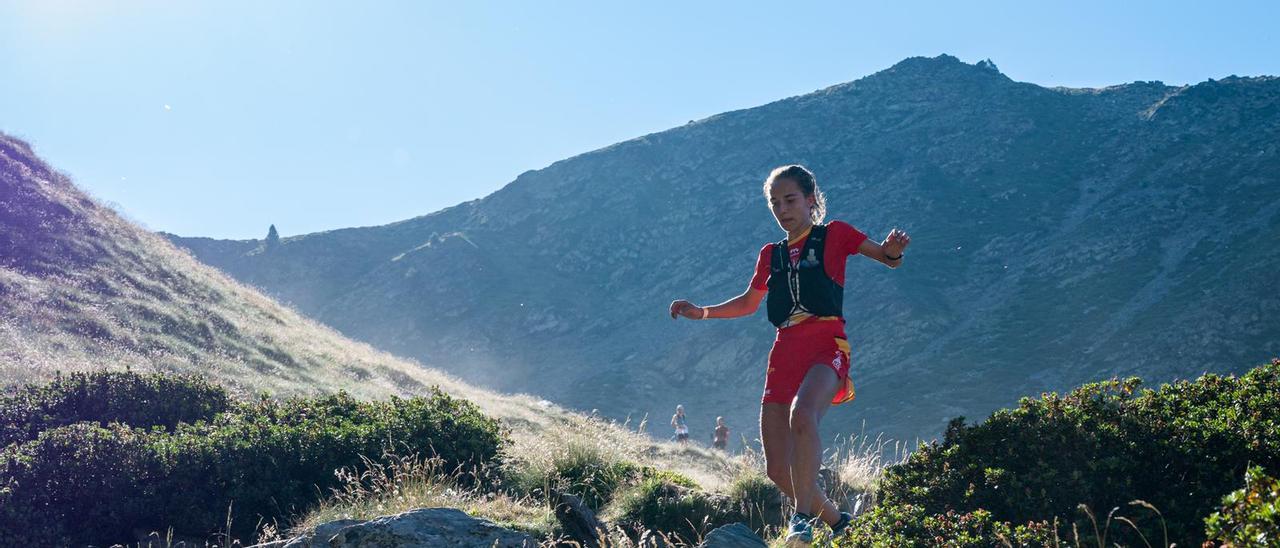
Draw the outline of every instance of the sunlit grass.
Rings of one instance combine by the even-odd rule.
[[[313,530],[317,525],[341,519],[368,520],[381,516],[393,515],[419,508],[442,507],[457,508],[474,517],[487,519],[500,525],[522,531],[537,537],[546,537],[552,534],[555,520],[551,511],[545,504],[526,498],[517,498],[501,492],[462,485],[457,476],[442,469],[439,461],[411,456],[386,455],[382,463],[366,458],[362,466],[338,471],[340,485],[332,495],[293,524],[292,533],[299,534]]]

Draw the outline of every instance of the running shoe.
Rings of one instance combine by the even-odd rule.
[[[847,512],[841,512],[839,520],[835,524],[831,525],[832,534],[833,538],[838,537],[844,532],[851,523],[854,516]]]
[[[786,545],[789,547],[806,547],[811,545],[813,539],[812,518],[804,514],[797,513],[790,520],[787,534],[785,538]]]

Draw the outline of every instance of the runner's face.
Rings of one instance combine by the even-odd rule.
[[[779,225],[784,231],[791,232],[798,228],[801,229],[811,223],[810,211],[813,206],[814,198],[805,196],[797,183],[789,179],[777,179],[772,182],[769,191],[769,203],[770,209]]]

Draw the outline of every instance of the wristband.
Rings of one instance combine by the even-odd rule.
[[[885,258],[890,261],[895,261],[903,259],[903,255],[900,254],[899,256],[895,257],[891,257],[887,254],[885,254]]]
[[[704,320],[708,318],[709,312],[709,308],[705,307],[702,307],[701,310],[702,310],[702,314],[700,319]]]

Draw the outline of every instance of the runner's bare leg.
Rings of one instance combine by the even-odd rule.
[[[760,420],[761,440],[764,447],[767,474],[783,494],[795,501],[795,495],[792,485],[792,447],[793,443],[790,424],[791,411],[788,405],[777,403],[762,403]],[[828,524],[833,524],[840,519],[839,511],[831,501],[827,500],[824,494],[818,492],[810,507],[821,505],[819,517]]]
[[[829,503],[818,485],[817,478],[821,463],[822,441],[818,427],[839,387],[839,379],[832,369],[823,365],[814,365],[807,372],[790,410],[790,430],[792,435],[791,468],[792,485],[797,503],[797,511],[811,515],[821,513]],[[829,523],[833,523],[840,518],[837,512]],[[819,500],[826,503],[820,505]]]

